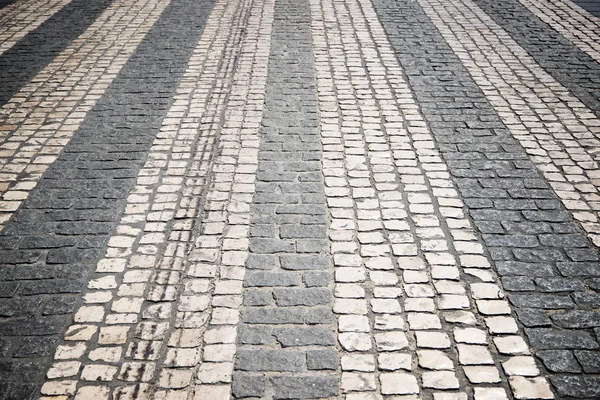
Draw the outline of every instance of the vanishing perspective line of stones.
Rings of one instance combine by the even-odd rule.
[[[599,399],[600,387],[600,0],[0,0],[0,400],[208,400],[259,399],[433,400]]]

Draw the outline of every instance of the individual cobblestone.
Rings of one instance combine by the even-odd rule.
[[[325,198],[320,187],[322,179],[317,131],[317,107],[313,74],[308,7],[304,2],[276,1],[275,8],[264,115],[262,122],[258,169],[256,179],[256,192],[249,210],[252,229],[249,235],[249,256],[243,294],[244,300],[239,327],[240,333],[233,377],[233,398],[242,398],[252,395],[264,398],[321,398],[338,395],[338,385],[335,373],[338,367],[334,334],[330,317],[333,298],[329,279],[315,282],[315,276],[331,271],[328,246],[298,248],[303,241],[314,241],[326,238]],[[266,330],[260,341],[251,340],[243,333]]]

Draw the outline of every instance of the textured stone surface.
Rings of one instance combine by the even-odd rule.
[[[554,327],[543,331],[546,336],[540,333],[532,343],[534,349],[550,348],[561,349],[596,347],[596,338],[587,331],[562,331],[560,324],[580,324],[582,329],[593,321],[596,312],[591,310],[585,318],[568,318],[574,308],[582,307],[582,317],[588,312],[583,299],[588,298],[576,281],[564,279],[582,277],[587,280],[595,275],[578,256],[586,252],[596,261],[596,248],[585,241],[585,235],[563,210],[549,186],[530,162],[526,153],[512,137],[491,105],[458,58],[437,31],[419,6],[405,2],[376,1],[374,3],[399,60],[406,69],[407,76],[456,184],[474,222],[484,239],[512,306],[517,308],[517,314],[522,325],[534,327]],[[565,310],[552,321],[544,310],[550,308]],[[565,368],[558,359],[552,360],[546,358],[556,369]],[[544,52],[547,48],[539,44],[535,51]],[[503,8],[485,1],[489,8]],[[578,291],[583,297],[569,296]],[[516,12],[515,18],[526,18]],[[563,385],[561,390],[568,391],[567,386]],[[432,10],[440,7],[438,1]]]
[[[275,398],[318,398],[337,395],[339,383],[333,374],[338,368],[338,358],[332,351],[336,343],[330,320],[324,313],[330,312],[333,300],[330,285],[328,246],[318,245],[318,241],[326,238],[322,175],[318,161],[321,157],[317,134],[317,113],[307,3],[286,1],[275,1],[275,9],[265,108],[262,123],[259,162],[256,178],[256,191],[249,211],[252,228],[249,233],[250,267],[266,271],[248,271],[245,280],[244,301],[246,308],[241,315],[239,346],[233,379],[235,396],[243,398],[244,390],[250,392],[264,376],[249,373],[271,372],[263,389]],[[275,341],[257,340],[251,341],[243,332],[262,329],[268,323]],[[256,296],[252,288],[259,288],[264,298],[273,298],[273,302],[250,303]],[[244,345],[250,342],[263,347],[246,350]],[[305,373],[309,371],[311,375],[298,377],[296,373]],[[295,326],[276,327],[281,324],[295,324]],[[281,346],[287,350],[281,353]]]
[[[575,0],[574,2],[589,12],[593,15],[597,17],[600,17],[600,6],[596,1],[590,0]]]
[[[177,0],[171,3],[136,50],[127,64],[89,115],[65,150],[43,177],[39,184],[2,232],[2,238],[15,238],[15,245],[2,245],[0,279],[5,282],[19,282],[21,287],[14,295],[13,316],[0,322],[0,335],[10,338],[16,349],[21,340],[38,336],[56,337],[70,317],[60,308],[45,301],[51,293],[64,296],[68,302],[71,293],[79,293],[85,284],[89,272],[103,252],[110,232],[121,212],[126,198],[163,118],[173,93],[202,30],[202,23],[210,11],[211,2],[196,3]],[[9,382],[27,381],[32,388],[41,380],[49,361],[41,356],[21,358],[7,354],[4,359],[11,372]],[[39,306],[28,313],[22,305],[36,298],[40,299]],[[145,105],[144,118],[137,117],[141,103]],[[188,21],[183,29],[175,21]],[[142,80],[153,83],[140,86]],[[70,241],[58,241],[56,235]]]
[[[300,0],[195,1],[115,0],[84,4],[78,0],[0,0],[0,87],[0,330],[0,400],[85,398],[230,399],[344,398],[350,400],[598,398],[600,363],[600,218],[598,62],[600,58],[600,22],[572,3],[558,0]]]
[[[600,74],[600,65],[591,57],[580,50],[569,41],[539,19],[517,0],[504,1],[501,6],[495,2],[487,0],[474,0],[489,16],[512,36],[534,59],[543,68],[595,113],[597,117],[600,116],[600,95],[598,91],[598,85],[594,78]]]
[[[91,2],[83,0],[73,0],[62,8],[54,15],[34,30],[30,32],[13,46],[2,54],[0,54],[0,105],[4,104],[23,86],[28,82],[59,53],[84,31],[114,0],[107,0]]]

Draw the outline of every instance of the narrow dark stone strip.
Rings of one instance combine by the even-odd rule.
[[[245,280],[244,301],[238,333],[238,348],[233,379],[233,393],[235,397],[286,398],[323,398],[337,395],[339,384],[337,376],[338,360],[335,348],[335,321],[332,311],[332,269],[326,232],[325,200],[320,160],[321,155],[317,124],[317,102],[313,71],[312,45],[310,33],[310,14],[307,1],[282,0],[276,2],[267,85],[255,196],[251,208],[250,253]]]
[[[17,0],[0,0],[0,9],[1,9],[15,2]]]
[[[125,201],[165,116],[176,88],[194,48],[199,40],[206,20],[214,4],[213,0],[172,0],[102,98],[92,110],[56,162],[52,165],[0,235],[0,387],[1,399],[24,399],[37,390],[48,367],[54,346],[62,331],[70,321],[81,291],[86,285],[88,275],[104,252],[110,234],[123,211]]]
[[[600,394],[600,377],[589,373],[587,357],[598,360],[598,338],[600,334],[600,278],[600,264],[597,249],[590,244],[585,234],[566,211],[543,177],[529,160],[523,148],[512,137],[467,71],[416,2],[408,0],[375,0],[375,7],[417,99],[473,221],[485,243],[511,303],[536,355],[551,374],[551,380],[560,395],[598,398]],[[576,372],[581,375],[567,376],[561,373]]]
[[[600,64],[540,19],[517,0],[507,0],[503,1],[491,0],[472,0],[500,26],[510,34],[516,42],[528,52],[543,69],[551,75],[600,118]]]
[[[586,10],[597,17],[600,17],[600,0],[572,0],[573,2],[577,4],[582,8]]]
[[[108,8],[114,0],[73,0],[54,15],[20,40],[12,47],[0,55],[0,106],[4,105],[8,100],[34,77],[75,39],[85,31],[106,8]]]

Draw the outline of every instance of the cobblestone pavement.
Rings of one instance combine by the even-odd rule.
[[[131,400],[294,399],[403,400],[600,399],[600,2],[596,0],[199,0],[0,0],[0,400]]]

